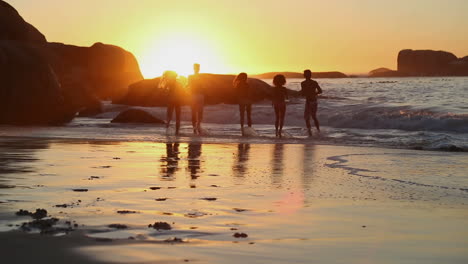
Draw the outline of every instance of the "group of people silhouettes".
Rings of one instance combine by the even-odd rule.
[[[174,112],[176,117],[176,127],[175,132],[177,136],[180,130],[181,108],[184,103],[185,90],[182,84],[177,81],[178,74],[172,71],[168,71],[164,73],[159,86],[167,90],[167,128],[169,128]],[[203,134],[201,124],[203,117],[205,98],[205,87],[200,75],[200,64],[194,64],[194,74],[188,77],[188,89],[191,95],[192,124],[194,134],[200,135]],[[318,95],[322,93],[322,89],[316,81],[312,80],[312,72],[309,70],[304,70],[304,76],[305,80],[301,83],[301,94],[306,98],[304,114],[304,118],[309,136],[312,136],[312,132],[310,119],[312,118],[314,122],[318,132],[320,132],[319,122],[317,118],[318,99]],[[251,97],[252,92],[248,80],[248,75],[245,73],[241,73],[233,80],[233,86],[239,107],[241,131],[244,136],[245,118],[247,122],[248,127],[252,127],[252,107],[253,101]],[[283,134],[283,129],[286,112],[286,103],[288,99],[288,90],[284,87],[286,83],[286,79],[284,75],[279,74],[274,77],[273,82],[274,86],[271,98],[275,116],[275,125],[276,137],[282,138]]]

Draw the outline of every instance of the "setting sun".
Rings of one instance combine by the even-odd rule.
[[[171,70],[175,71],[180,75],[187,76],[193,72],[193,63],[201,63],[203,72],[226,72],[227,68],[223,63],[222,57],[216,48],[216,44],[210,42],[206,40],[201,36],[185,32],[176,32],[163,35],[148,44],[142,54],[146,54],[140,62],[141,71],[144,76],[148,78],[159,76],[166,70]]]

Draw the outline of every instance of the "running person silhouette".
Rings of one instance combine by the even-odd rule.
[[[317,82],[311,79],[312,77],[312,73],[309,69],[304,71],[304,76],[306,80],[301,83],[301,94],[306,97],[306,101],[305,105],[304,116],[309,136],[313,136],[312,135],[310,120],[310,116],[313,119],[318,132],[320,132],[320,127],[317,115],[318,104],[317,99],[317,95],[323,92],[321,88]]]

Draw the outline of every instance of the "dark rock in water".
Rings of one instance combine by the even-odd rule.
[[[46,60],[35,47],[26,43],[11,41],[0,40],[0,124],[27,125],[50,125],[62,123],[70,121],[75,115],[75,111],[67,105],[62,93],[60,85],[54,72]]]
[[[159,88],[159,84],[160,78],[156,78],[149,80],[144,80],[130,85],[127,95],[122,100],[115,102],[122,104],[140,106],[166,106],[167,100],[166,90]],[[202,74],[200,76],[201,80],[204,85],[205,99],[205,103],[209,105],[225,103],[228,104],[238,104],[238,98],[237,93],[233,85],[234,75]],[[273,90],[271,86],[265,82],[258,79],[249,78],[248,82],[249,82],[251,89],[250,99],[254,102],[270,99],[273,93]],[[188,94],[182,99],[186,105],[190,103],[190,97]],[[299,95],[298,92],[289,90],[290,96],[295,96]]]
[[[171,225],[166,222],[155,222],[152,226],[150,223],[149,227],[157,230],[170,230],[172,229]]]
[[[295,78],[300,79],[304,78],[303,73],[299,72],[268,72],[270,73],[265,73],[253,76],[252,77],[263,79],[273,79],[274,77],[275,76],[279,74],[283,75],[287,78]],[[330,72],[313,72],[312,74],[312,78],[347,78],[349,77],[345,74],[340,72],[334,71]]]
[[[47,42],[45,36],[38,31],[37,29],[25,21],[14,8],[4,1],[0,1],[0,40],[9,40],[40,44],[44,44]]]
[[[120,114],[110,122],[115,123],[134,123],[155,124],[164,124],[166,123],[162,120],[155,117],[149,113],[143,110],[137,109],[130,109],[120,113]]]
[[[107,227],[111,228],[120,229],[127,229],[128,227],[127,225],[119,224],[111,224]]]
[[[71,189],[75,192],[88,192],[88,189]]]
[[[124,210],[121,210],[117,211],[117,213],[122,214],[135,214],[139,212],[136,211]]]
[[[41,230],[41,233],[51,231],[52,227],[60,220],[56,218],[50,218],[48,219],[37,219],[31,222],[23,223],[21,227],[24,231],[31,231],[31,229],[37,229]]]
[[[33,213],[28,211],[29,210],[24,210],[20,209],[16,214],[18,216],[30,216],[35,219],[41,219],[47,217],[47,210],[43,209],[35,209],[37,210]]]
[[[175,237],[171,239],[167,239],[163,241],[165,242],[170,243],[182,243],[184,242],[183,239]]]
[[[201,200],[211,201],[215,201],[218,199],[216,198],[209,197],[207,198],[201,198]]]
[[[243,233],[235,233],[233,236],[233,237],[238,238],[246,238],[249,236],[247,234]]]

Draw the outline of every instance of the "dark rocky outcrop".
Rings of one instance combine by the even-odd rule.
[[[153,115],[143,110],[139,109],[130,109],[120,113],[120,114],[110,122],[115,123],[134,123],[155,124],[164,124],[166,123],[162,120],[153,116]]]
[[[293,72],[268,72],[270,73],[265,73],[257,75],[252,76],[252,77],[260,79],[273,79],[275,75],[280,74],[284,75],[287,78],[304,78],[303,73]],[[313,72],[312,75],[313,78],[347,78],[349,77],[345,74],[340,72],[332,71],[334,72]]]
[[[0,0],[0,70],[0,104],[0,123],[17,124],[53,124],[71,119],[76,111],[82,115],[93,115],[101,112],[102,106],[100,100],[107,99],[115,100],[127,94],[128,85],[143,79],[136,59],[132,54],[116,46],[97,43],[90,47],[80,47],[58,43],[48,43],[45,37],[35,28],[24,20],[14,8],[4,1]]]
[[[0,124],[15,124],[19,125],[34,124],[42,124],[47,125],[60,123],[68,121],[74,117],[74,111],[67,105],[62,93],[59,83],[54,72],[46,60],[35,47],[30,44],[16,41],[0,40]]]
[[[131,53],[121,48],[116,46],[97,43],[90,47],[81,47],[59,43],[48,43],[46,51],[52,65],[60,80],[69,76],[71,72],[78,70],[82,72],[84,83],[87,85],[94,95],[101,99],[109,99],[116,100],[122,98],[127,92],[128,85],[143,79],[137,60]]]
[[[461,59],[459,60],[454,54],[444,51],[422,50],[408,50],[401,50],[398,56],[398,71],[401,75],[412,76],[451,76],[468,75],[468,65]]]
[[[47,43],[45,36],[42,34],[35,28],[24,20],[14,8],[7,3],[0,0],[0,40],[11,40],[30,43],[43,44]]]
[[[159,77],[154,79],[144,80],[131,85],[130,85],[127,96],[116,103],[139,106],[166,106],[166,94],[164,89],[158,88],[160,79]],[[234,75],[201,74],[201,78],[205,88],[205,104],[218,104],[222,103],[231,104],[238,104],[238,98],[235,90],[233,86]],[[251,99],[256,102],[271,98],[272,93],[272,87],[263,81],[250,77],[248,81],[252,90]],[[187,93],[185,104],[189,103],[190,97]],[[297,92],[289,91],[292,96],[297,95]]]

